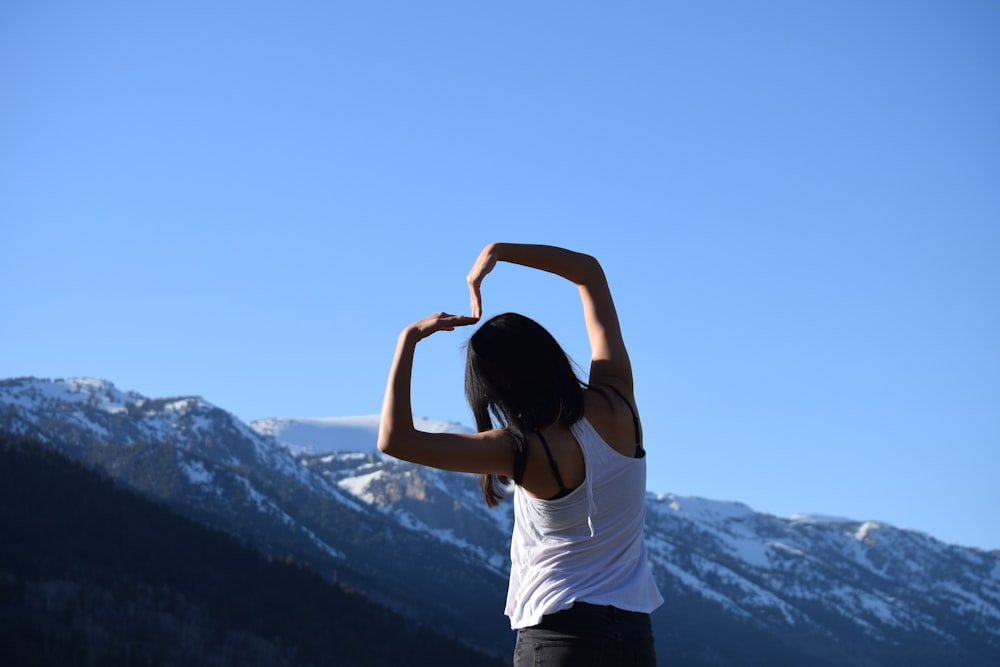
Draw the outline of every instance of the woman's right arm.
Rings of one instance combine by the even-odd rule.
[[[559,275],[577,285],[580,293],[591,350],[591,364],[589,380],[590,385],[609,384],[632,397],[633,385],[631,364],[623,339],[615,306],[605,274],[597,259],[589,255],[554,246],[533,244],[493,243],[484,248],[468,276],[473,317],[479,318],[482,314],[481,283],[499,261],[517,264]]]
[[[436,332],[474,324],[475,318],[437,313],[407,327],[399,336],[388,379],[381,412],[377,446],[379,450],[396,458],[441,469],[453,471],[510,476],[513,470],[513,450],[509,435],[502,429],[472,434],[423,432],[415,428],[412,415],[411,380],[415,348],[420,341]]]

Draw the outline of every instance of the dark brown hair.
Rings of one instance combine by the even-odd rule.
[[[465,380],[465,394],[480,432],[503,426],[509,431],[514,441],[513,480],[520,485],[526,460],[526,434],[557,422],[570,425],[582,418],[584,412],[583,383],[579,379],[568,356],[551,334],[534,320],[516,313],[506,313],[494,317],[482,324],[468,341]],[[502,475],[479,475],[486,504],[494,508],[504,496],[504,487],[511,481]]]

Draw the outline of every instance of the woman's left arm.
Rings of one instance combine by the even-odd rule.
[[[513,442],[510,435],[502,429],[473,434],[429,433],[417,430],[413,425],[411,395],[411,380],[414,354],[417,343],[435,332],[475,324],[479,318],[438,313],[407,327],[399,336],[388,380],[381,412],[377,447],[380,451],[400,459],[440,469],[469,473],[511,475],[513,467]]]

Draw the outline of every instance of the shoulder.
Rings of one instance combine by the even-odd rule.
[[[586,409],[597,413],[595,416],[605,413],[619,417],[623,414],[630,419],[636,410],[634,394],[632,384],[605,378],[598,382],[589,384],[584,391],[584,397]]]
[[[605,384],[592,386],[585,391],[585,416],[591,424],[607,443],[623,454],[631,455],[635,452],[636,438],[636,423],[639,415],[635,410],[634,398],[631,391],[626,392],[626,388]]]

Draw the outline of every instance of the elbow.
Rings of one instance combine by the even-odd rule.
[[[377,433],[376,446],[379,452],[387,454],[391,453],[393,425],[392,414],[384,407],[380,416]]]
[[[595,256],[589,255],[585,255],[585,264],[589,275],[595,275],[603,278],[605,274],[603,267],[600,262]]]
[[[580,254],[579,268],[577,274],[573,279],[576,284],[581,285],[593,284],[597,282],[606,280],[605,274],[602,266],[597,258],[591,255],[584,254]]]
[[[377,448],[379,452],[391,455],[392,453],[392,440],[386,428],[380,428],[379,431],[377,441]]]
[[[398,458],[402,458],[402,454],[405,447],[405,435],[398,430],[390,427],[382,426],[379,430],[376,446],[379,452]]]
[[[376,445],[379,452],[405,460],[407,451],[412,444],[415,431],[412,422],[412,418],[408,416],[393,415],[391,411],[383,411],[379,423]]]

